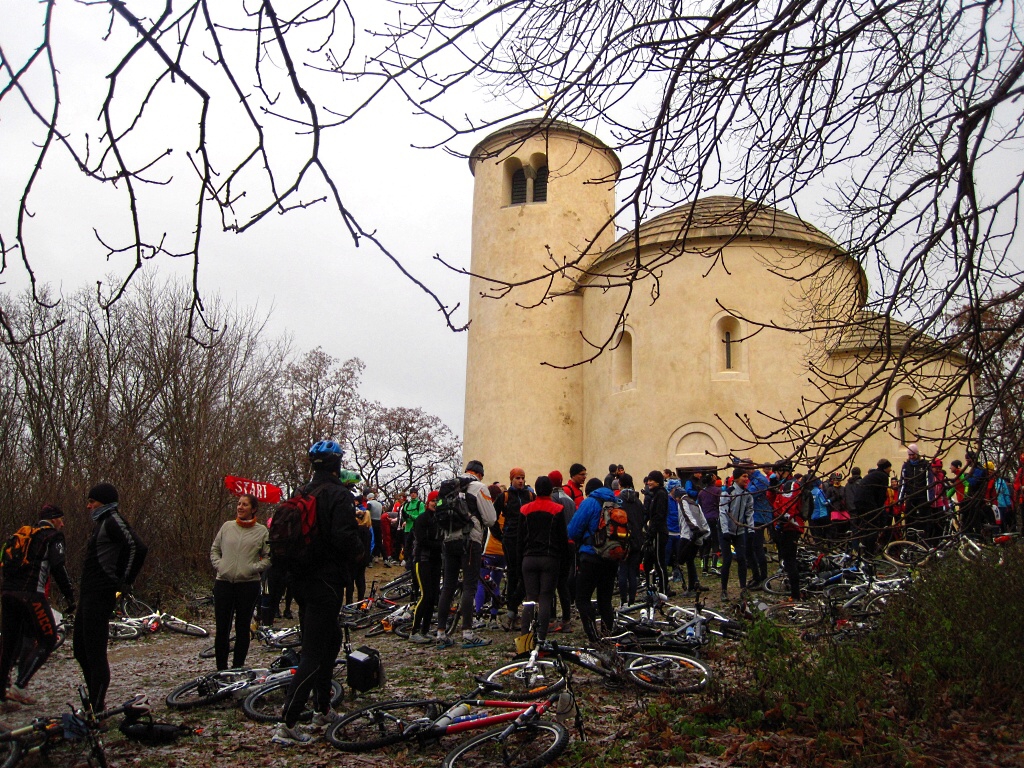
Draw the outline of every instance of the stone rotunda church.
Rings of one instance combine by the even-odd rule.
[[[791,214],[728,197],[709,197],[662,213],[619,239],[614,239],[615,182],[621,169],[617,155],[599,139],[572,125],[528,120],[497,130],[478,144],[469,158],[474,180],[471,272],[510,284],[541,275],[558,264],[575,264],[559,276],[530,283],[495,299],[494,284],[475,276],[470,283],[464,457],[483,460],[489,479],[506,479],[509,467],[524,466],[528,479],[582,461],[592,477],[603,477],[610,462],[622,463],[637,480],[652,469],[723,466],[730,451],[766,463],[788,453],[806,429],[826,424],[826,435],[843,431],[844,415],[829,407],[830,391],[810,371],[822,371],[849,386],[908,330],[897,323],[886,333],[884,319],[863,312],[868,288],[864,270],[827,235]],[[917,441],[929,456],[951,420],[967,418],[967,399],[959,397],[949,408],[916,414],[927,393],[920,388],[954,372],[958,361],[942,359],[915,366],[914,376],[901,373],[883,387],[869,385],[858,399],[886,429],[872,436],[855,455],[830,456],[823,467],[871,466],[884,455],[898,467],[906,443]],[[657,301],[652,301],[653,278],[637,282],[625,313],[626,274],[639,249],[641,263],[657,278]],[[756,434],[775,433],[775,444],[759,445],[740,421],[746,416]],[[610,347],[588,363],[562,368],[591,357],[606,339]],[[857,329],[834,330],[853,317]]]

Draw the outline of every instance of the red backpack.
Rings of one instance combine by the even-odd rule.
[[[308,564],[318,532],[316,496],[299,490],[290,498],[280,503],[274,512],[269,528],[269,539],[272,563],[294,569],[301,564]]]

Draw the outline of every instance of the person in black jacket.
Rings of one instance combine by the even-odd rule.
[[[129,589],[142,567],[148,550],[145,545],[120,514],[117,488],[108,483],[99,483],[89,490],[86,507],[95,524],[88,541],[79,590],[80,598],[73,634],[73,653],[82,669],[93,710],[99,712],[103,710],[111,673],[107,659],[108,623],[116,603],[117,592]]]
[[[2,595],[0,601],[2,608],[2,646],[0,650],[0,700],[29,704],[35,703],[24,691],[35,672],[45,663],[57,643],[56,623],[45,594],[49,578],[54,579],[68,603],[68,610],[73,612],[75,599],[65,563],[64,517],[61,508],[48,504],[43,509],[27,550],[24,563],[4,563]],[[13,688],[9,686],[11,669],[18,661],[18,676]]]
[[[525,486],[525,471],[518,467],[510,469],[510,484],[509,489],[494,498],[494,506],[496,517],[504,516],[504,524],[500,534],[506,560],[507,577],[506,582],[507,610],[510,623],[514,623],[516,615],[524,594],[524,587],[522,583],[522,560],[523,554],[519,548],[519,528],[521,519],[520,508],[536,499],[536,495]]]
[[[335,661],[342,645],[342,635],[338,621],[345,585],[350,581],[350,565],[364,562],[368,555],[360,540],[352,495],[339,479],[342,455],[342,448],[333,441],[319,441],[310,448],[309,457],[313,470],[312,481],[302,490],[316,498],[317,533],[310,556],[300,565],[292,568],[292,586],[301,610],[302,650],[300,662],[286,695],[282,716],[283,723],[273,731],[272,742],[285,745],[302,744],[311,741],[311,736],[297,729],[297,722],[312,692],[315,725],[327,725],[340,717],[330,706],[331,683]]]
[[[889,475],[892,470],[891,462],[885,458],[878,460],[876,468],[869,471],[858,486],[856,504],[856,537],[866,554],[872,555],[876,553],[887,501],[887,492],[889,485]]]
[[[434,642],[429,633],[431,621],[438,601],[442,572],[442,557],[444,536],[435,519],[435,514],[439,492],[433,489],[428,495],[424,512],[415,519],[412,532],[416,559],[414,572],[419,588],[419,598],[415,603],[412,631],[409,639],[416,644],[428,644]]]
[[[650,553],[644,563],[645,571],[653,581],[659,591],[672,597],[663,558],[668,535],[667,519],[668,513],[668,495],[664,485],[665,481],[664,474],[658,470],[652,470],[646,478],[647,489],[644,506],[647,523],[646,537],[653,542]]]
[[[636,602],[640,565],[643,555],[644,531],[646,520],[643,503],[635,489],[632,476],[626,473],[619,475],[621,490],[618,498],[627,515],[630,537],[630,547],[628,557],[619,563],[617,576],[620,601],[621,605],[629,605]]]

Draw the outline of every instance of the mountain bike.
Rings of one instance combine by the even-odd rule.
[[[135,718],[147,715],[150,710],[148,699],[141,693],[119,706],[97,714],[92,711],[85,685],[78,688],[81,705],[78,709],[69,705],[70,712],[59,716],[39,717],[24,726],[10,730],[0,726],[0,768],[12,768],[28,755],[45,755],[64,742],[84,742],[87,752],[85,761],[94,768],[107,768],[108,763],[101,737],[101,721],[122,714]]]
[[[605,638],[602,648],[590,648],[562,645],[550,640],[536,643],[535,647],[517,660],[486,673],[485,680],[501,683],[510,697],[531,698],[552,693],[565,687],[565,677],[558,671],[563,661],[577,665],[603,676],[611,685],[629,682],[641,690],[678,694],[697,693],[706,687],[711,677],[711,670],[700,661],[677,650],[640,644],[630,632],[619,636]]]
[[[280,721],[283,708],[291,681],[291,674],[266,682],[251,690],[241,703],[246,716],[257,722],[272,723]],[[344,692],[341,682],[332,679],[331,686],[330,706],[336,707],[344,698]],[[300,716],[300,720],[309,720],[314,712],[308,707]],[[343,659],[335,661],[335,667],[346,664]],[[311,700],[306,706],[311,706]],[[290,672],[295,673],[293,668]]]
[[[380,591],[383,598],[393,601],[398,601],[410,597],[415,590],[413,571],[409,570],[404,572],[394,579],[381,586]],[[371,594],[373,594],[376,584],[375,582],[371,587]]]
[[[538,767],[552,762],[566,749],[570,734],[561,721],[573,717],[580,739],[584,738],[582,717],[577,706],[568,669],[563,665],[560,670],[566,682],[565,690],[554,691],[538,701],[530,702],[481,698],[489,693],[498,694],[502,689],[502,685],[478,677],[476,691],[451,701],[433,699],[389,701],[369,706],[345,716],[326,731],[326,739],[337,748],[347,752],[363,752],[405,742],[431,744],[446,736],[475,730],[490,729],[459,744],[446,755],[442,764],[446,768],[501,765],[510,768]],[[549,711],[556,715],[555,721],[541,719]]]
[[[298,655],[293,651],[286,651],[267,668],[241,668],[216,671],[193,679],[177,687],[166,696],[166,703],[169,708],[185,710],[214,704],[232,697],[240,699],[248,695],[252,688],[284,679],[291,680],[299,661]]]
[[[413,612],[411,606],[407,604],[399,607],[379,620],[377,624],[369,628],[366,632],[367,637],[377,636],[386,633],[392,633],[406,640],[410,636],[413,619]]]
[[[141,616],[124,618],[121,623],[130,626],[137,627],[140,633],[145,634],[157,632],[162,628],[175,632],[195,637],[209,637],[209,631],[200,625],[194,624],[171,614],[154,609],[149,613]]]
[[[268,648],[279,650],[289,648],[298,648],[301,644],[301,627],[299,626],[277,629],[272,626],[262,625],[251,630],[251,639]],[[216,654],[214,643],[199,652],[199,657],[205,659],[214,658]],[[235,635],[230,635],[229,640],[229,652],[234,650]]]
[[[955,533],[944,536],[932,543],[921,540],[921,535],[916,529],[908,528],[906,532],[907,538],[889,543],[883,551],[883,556],[887,561],[905,567],[917,567],[935,559],[941,559],[951,554],[956,554],[966,561],[978,560],[982,556],[983,548],[981,544],[965,534]]]
[[[616,611],[616,630],[631,632],[639,637],[648,637],[660,643],[659,638],[665,634],[679,638],[681,629],[684,636],[687,625],[699,617],[703,618],[702,624],[707,633],[730,639],[738,639],[745,636],[745,629],[741,623],[713,610],[707,609],[702,590],[697,591],[693,606],[678,606],[670,603],[667,597],[650,584],[644,591],[644,600],[635,604],[620,606]]]
[[[895,579],[879,580],[853,586],[841,585],[832,588],[817,600],[780,603],[766,607],[764,616],[779,626],[793,628],[807,628],[822,624],[834,626],[851,622],[866,626],[881,614],[886,605],[893,596],[904,592],[910,581],[905,576]]]

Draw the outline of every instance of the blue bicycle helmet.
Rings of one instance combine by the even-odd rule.
[[[310,448],[308,454],[310,461],[314,468],[319,469],[324,469],[328,471],[337,471],[340,467],[343,454],[343,450],[339,444],[334,441],[319,441],[313,444]]]
[[[308,453],[311,458],[315,456],[327,454],[333,455],[337,455],[339,458],[343,456],[343,450],[339,444],[334,441],[318,441],[311,446]]]

